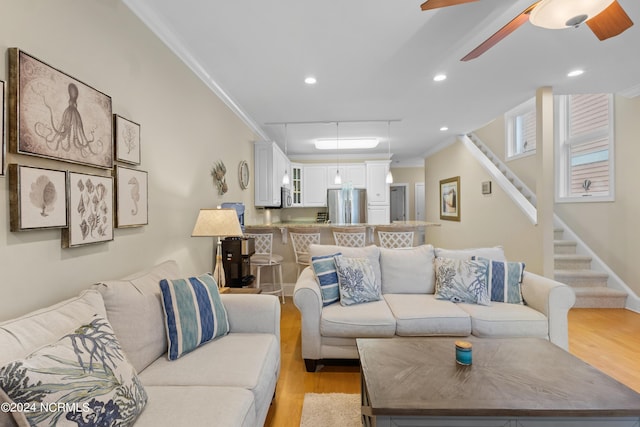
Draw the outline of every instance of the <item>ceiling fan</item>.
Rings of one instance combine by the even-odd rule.
[[[604,40],[619,35],[634,24],[617,0],[539,0],[531,5],[464,57],[460,61],[467,61],[477,58],[514,31],[528,21],[537,26],[553,29],[576,27],[585,22],[591,30],[600,40]],[[420,6],[423,11],[451,6],[478,1],[479,0],[427,0]]]

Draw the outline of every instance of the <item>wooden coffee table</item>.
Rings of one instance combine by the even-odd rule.
[[[504,339],[468,339],[473,345],[473,365],[459,366],[455,361],[455,338],[414,337],[416,338],[358,339],[357,343],[361,364],[362,393],[362,417],[364,426],[516,426],[520,427],[541,426],[620,426],[637,427],[640,422],[640,395],[632,390],[565,351],[545,340],[532,338]]]

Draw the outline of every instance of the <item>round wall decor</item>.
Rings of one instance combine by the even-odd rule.
[[[239,182],[241,189],[245,189],[248,188],[249,183],[250,175],[249,167],[247,162],[243,160],[243,161],[240,162],[238,170]]]

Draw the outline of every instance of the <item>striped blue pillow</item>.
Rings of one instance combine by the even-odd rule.
[[[339,253],[321,256],[313,256],[311,259],[311,263],[318,283],[320,287],[323,302],[323,306],[327,306],[340,300],[339,285],[337,270],[334,258],[336,256],[341,255],[340,251]]]
[[[525,266],[524,262],[508,262],[491,260],[477,256],[477,260],[488,263],[488,279],[491,301],[502,302],[516,304],[524,304],[521,288]]]
[[[221,301],[217,285],[210,273],[196,277],[169,280],[164,279],[159,282],[162,294],[162,301],[165,314],[167,334],[169,345],[168,356],[170,360],[175,360],[205,343],[217,337],[225,335],[229,332],[229,325],[225,308]]]

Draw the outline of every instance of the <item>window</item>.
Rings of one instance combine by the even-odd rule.
[[[532,99],[516,107],[505,114],[506,134],[506,141],[507,145],[506,150],[506,158],[509,160],[528,155],[534,154],[536,149],[536,119],[535,98]]]
[[[558,124],[557,128],[558,138],[558,181],[558,201],[612,201],[614,196],[613,167],[613,96],[609,94],[578,94],[558,97]]]

